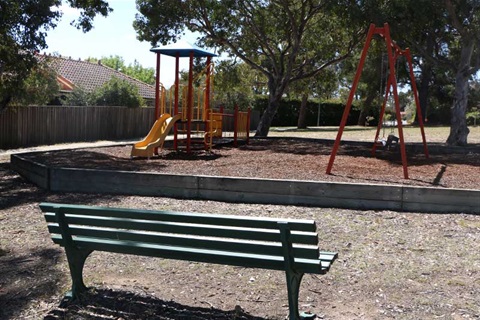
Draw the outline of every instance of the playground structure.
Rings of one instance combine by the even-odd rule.
[[[156,53],[155,117],[155,122],[146,138],[132,146],[131,157],[151,157],[161,149],[168,134],[173,128],[173,147],[175,151],[184,150],[190,154],[196,145],[209,152],[215,142],[228,138],[232,138],[235,147],[241,139],[249,143],[250,109],[246,112],[240,112],[236,106],[233,114],[225,113],[222,107],[216,109],[212,108],[214,66],[211,59],[217,55],[181,41],[171,45],[153,48],[149,51]],[[168,90],[160,83],[160,67],[161,55],[175,57],[175,78],[174,85]],[[181,86],[179,76],[179,58],[189,58],[188,84]],[[194,77],[193,70],[193,64],[194,58],[207,58],[206,67]],[[233,118],[233,135],[229,136],[223,126],[227,118]]]
[[[386,90],[381,110],[376,133],[372,150],[372,155],[375,155],[380,131],[382,124],[389,95],[393,92],[394,105],[397,127],[399,136],[390,135],[385,143],[389,146],[393,143],[399,143],[403,168],[404,178],[408,180],[408,169],[405,144],[403,133],[403,127],[400,107],[399,103],[398,90],[395,69],[395,63],[401,56],[405,57],[408,65],[411,85],[416,107],[418,123],[420,128],[423,144],[425,156],[429,157],[426,141],[422,114],[419,102],[415,79],[413,71],[413,66],[409,48],[403,50],[391,39],[389,26],[386,22],[383,27],[376,27],[375,24],[371,24],[368,31],[366,40],[347,101],[341,121],[339,129],[331,154],[327,168],[326,173],[331,174],[333,165],[352,104],[353,100],[361,75],[368,51],[369,47],[374,35],[378,34],[384,39],[387,48],[388,66],[388,74],[385,86]]]

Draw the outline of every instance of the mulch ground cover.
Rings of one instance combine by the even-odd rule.
[[[229,145],[215,147],[212,152],[198,151],[189,154],[167,150],[160,151],[159,157],[130,159],[131,146],[122,146],[46,152],[32,155],[33,160],[53,166],[72,167],[95,169],[173,173],[189,175],[206,175],[304,180],[386,184],[399,184],[449,188],[480,189],[480,153],[442,153],[430,154],[428,159],[423,152],[407,152],[408,174],[410,179],[404,179],[403,168],[399,149],[389,150],[378,148],[374,158],[371,154],[371,144],[345,144],[341,147],[335,160],[331,174],[325,174],[332,147],[331,143],[312,139],[252,139],[250,144],[234,148]]]
[[[87,285],[94,287],[83,301],[65,308],[58,307],[62,297],[70,285],[68,266],[62,249],[52,243],[38,204],[42,201],[133,208],[311,219],[317,221],[321,249],[339,252],[339,258],[326,276],[305,275],[300,294],[301,311],[312,311],[321,319],[480,319],[480,216],[461,214],[424,214],[387,211],[367,211],[295,206],[264,205],[132,196],[52,193],[38,188],[11,171],[8,163],[0,163],[0,319],[285,319],[288,308],[286,293],[285,275],[281,272],[96,252],[87,261],[84,274]],[[130,170],[193,174],[207,174],[286,179],[342,181],[369,183],[400,183],[442,188],[462,188],[479,189],[479,154],[436,154],[427,159],[420,155],[409,154],[410,180],[404,180],[398,152],[381,152],[374,158],[370,157],[369,148],[354,146],[342,148],[331,175],[324,174],[331,147],[315,141],[288,139],[274,140],[259,140],[241,148],[220,147],[211,153],[200,152],[190,155],[162,152],[159,158],[130,160],[128,146],[48,152],[31,155],[34,159],[54,165],[98,169]]]

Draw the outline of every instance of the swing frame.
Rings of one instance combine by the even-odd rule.
[[[372,155],[375,155],[376,145],[378,138],[385,111],[386,104],[391,90],[393,93],[396,119],[400,143],[401,156],[404,176],[405,179],[409,179],[406,152],[398,93],[397,81],[395,71],[395,63],[399,57],[404,56],[408,64],[410,79],[416,107],[418,121],[421,132],[425,157],[429,158],[428,149],[425,136],[424,126],[413,69],[412,61],[409,48],[403,50],[391,39],[389,26],[386,22],[383,27],[377,27],[372,23],[369,28],[366,40],[347,101],[333,148],[330,157],[326,172],[327,174],[331,174],[333,165],[341,140],[342,135],[350,112],[355,93],[357,89],[369,48],[374,35],[379,35],[384,39],[387,49],[389,75],[387,79],[386,91],[380,114],[375,138],[372,150]]]

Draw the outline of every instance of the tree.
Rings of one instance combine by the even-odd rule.
[[[18,87],[11,100],[11,104],[20,106],[31,105],[45,105],[54,100],[59,90],[59,86],[57,80],[56,73],[49,67],[47,63],[43,62],[36,65],[32,70],[28,77],[23,81],[22,85]]]
[[[113,77],[101,87],[96,90],[92,93],[92,99],[93,105],[107,106],[125,106],[130,108],[143,106],[144,104],[143,98],[140,95],[136,86],[125,80],[120,79],[115,77]]]
[[[316,98],[320,100],[328,100],[339,87],[338,72],[335,67],[330,67],[322,71],[321,75],[308,79],[298,81],[291,85],[288,91],[289,95],[293,95],[300,99],[301,101],[297,122],[297,129],[307,129],[307,106],[309,98]]]
[[[134,60],[133,64],[126,65],[124,60],[121,56],[115,55],[115,56],[111,55],[108,57],[103,57],[99,59],[92,57],[87,58],[87,61],[97,63],[98,60],[104,65],[138,80],[151,85],[155,84],[155,72],[154,68],[146,68],[141,65],[137,60]]]
[[[67,94],[62,102],[62,105],[73,106],[88,106],[93,104],[94,103],[93,99],[94,99],[93,95],[81,87],[75,86],[73,89],[73,91]]]
[[[125,74],[131,77],[141,81],[148,84],[153,85],[155,84],[155,69],[153,68],[146,68],[141,65],[137,60],[134,60],[133,64],[130,64],[126,67]]]
[[[356,95],[360,101],[360,113],[358,119],[357,124],[364,127],[367,123],[366,118],[372,116],[377,118],[386,92],[386,86],[388,75],[388,58],[386,54],[385,42],[381,40],[371,42],[366,60],[363,66],[361,80],[357,88]],[[342,80],[343,86],[350,90],[357,69],[359,65],[360,55],[361,51],[357,51],[352,59],[345,60],[340,63],[340,76]]]
[[[214,98],[216,103],[232,109],[237,105],[240,109],[245,109],[253,104],[256,94],[262,91],[257,88],[262,83],[266,83],[266,79],[263,79],[263,75],[258,73],[258,72],[245,63],[234,60],[222,60],[215,66],[214,87]]]
[[[325,68],[346,58],[356,43],[358,31],[349,29],[347,21],[337,18],[331,6],[331,1],[276,0],[272,1],[240,1],[236,0],[218,1],[204,1],[200,0],[182,1],[168,0],[161,3],[156,0],[137,0],[137,7],[140,13],[136,15],[134,26],[137,31],[139,39],[150,41],[153,45],[175,41],[183,32],[185,28],[202,35],[200,43],[205,45],[218,47],[220,51],[239,58],[266,77],[268,86],[269,100],[268,106],[262,116],[256,131],[256,136],[266,136],[284,93],[291,83],[318,75]]]
[[[0,0],[0,111],[7,107],[18,90],[22,88],[24,80],[28,78],[38,61],[34,53],[46,48],[45,36],[47,31],[55,28],[62,14],[58,9],[62,5],[62,0]],[[72,7],[80,10],[80,17],[75,21],[71,23],[85,32],[91,30],[94,17],[98,14],[105,16],[112,11],[105,0],[67,0],[66,2]]]
[[[417,0],[396,0],[392,1],[374,0],[353,1],[345,0],[344,5],[347,9],[343,11],[350,16],[350,20],[357,18],[354,23],[372,21],[378,24],[389,22],[392,27],[392,37],[402,47],[411,47],[414,55],[415,68],[420,71],[417,75],[419,79],[419,97],[423,115],[427,116],[427,102],[432,99],[431,94],[440,94],[432,100],[446,100],[442,96],[445,92],[444,88],[439,88],[439,81],[449,84],[451,78],[455,85],[451,114],[451,128],[447,143],[451,145],[467,145],[468,128],[466,124],[466,114],[468,102],[468,92],[469,82],[472,77],[480,68],[480,35],[480,2],[476,0],[449,0],[439,1]]]
[[[454,84],[453,101],[450,114],[451,120],[450,133],[446,144],[453,145],[466,145],[469,131],[466,118],[468,102],[469,82],[480,67],[480,58],[474,61],[473,56],[480,56],[480,3],[476,0],[444,0],[443,2],[431,1],[426,1],[420,6],[417,1],[410,1],[410,6],[416,8],[417,19],[422,19],[419,23],[415,23],[416,27],[409,29],[416,31],[411,39],[420,39],[421,41],[410,41],[411,45],[422,54],[419,65],[422,69],[421,80],[419,88],[419,95],[422,108],[426,105],[425,91],[433,87],[430,80],[437,75],[435,81],[451,82],[447,79],[439,79],[440,75],[449,77]],[[445,92],[443,88],[436,92]],[[422,42],[426,45],[418,45]],[[419,38],[421,34],[426,35]]]
[[[438,69],[442,67],[440,61],[445,61],[445,44],[450,43],[453,39],[452,35],[445,26],[445,9],[441,1],[417,0],[399,0],[394,3],[390,16],[395,16],[394,12],[405,12],[397,20],[395,35],[401,41],[405,44],[404,47],[410,47],[414,55],[413,62],[418,71],[418,95],[423,119],[427,119],[428,115],[427,112],[431,97],[435,93],[434,84],[441,79],[435,76],[445,73]]]
[[[92,63],[97,63],[99,60],[102,65],[112,68],[116,71],[124,73],[126,67],[124,59],[121,56],[117,55],[113,56],[112,54],[108,57],[103,56],[99,59],[94,57],[89,57],[85,60]]]
[[[446,144],[453,145],[466,145],[469,131],[466,116],[468,103],[469,81],[480,68],[480,45],[480,2],[476,0],[445,0],[445,3],[452,31],[458,33],[458,44],[459,58],[455,66],[455,87],[454,100],[451,112],[451,123],[450,133]],[[474,65],[473,57],[476,51],[477,60]]]

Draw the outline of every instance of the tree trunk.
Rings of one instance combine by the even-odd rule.
[[[432,68],[428,63],[422,68],[422,72],[421,79],[419,84],[418,95],[420,107],[422,115],[422,119],[426,122],[428,120],[427,116],[427,112],[429,95],[429,89],[432,76]],[[418,123],[418,118],[416,118],[414,123]]]
[[[361,126],[365,126],[366,124],[366,119],[368,112],[368,111],[371,107],[371,105],[373,102],[375,98],[375,93],[372,92],[368,93],[368,94],[362,107],[360,113],[357,123],[357,125]],[[380,110],[380,106],[378,106],[379,111]]]
[[[367,107],[363,106],[360,111],[360,113],[357,121],[357,125],[360,126],[366,126],[367,121],[366,120],[367,115],[366,108]]]
[[[299,114],[297,125],[297,128],[300,129],[306,129],[307,127],[306,119],[307,111],[308,94],[304,93],[302,97],[302,99]]]
[[[470,66],[475,44],[475,39],[471,37],[465,40],[462,44],[461,54],[455,80],[455,89],[453,105],[451,109],[451,122],[450,133],[446,143],[449,145],[454,145],[463,146],[467,145],[467,137],[469,133],[466,120],[466,115],[468,100],[469,78],[471,75],[470,70]]]
[[[280,102],[286,87],[286,84],[281,82],[274,79],[269,79],[268,83],[269,93],[269,102],[267,108],[264,112],[260,120],[256,130],[255,137],[267,137],[271,124],[280,104]]]
[[[260,120],[256,130],[255,137],[265,137],[267,136],[273,119],[277,111],[280,102],[280,98],[274,96],[269,99],[269,103]]]

